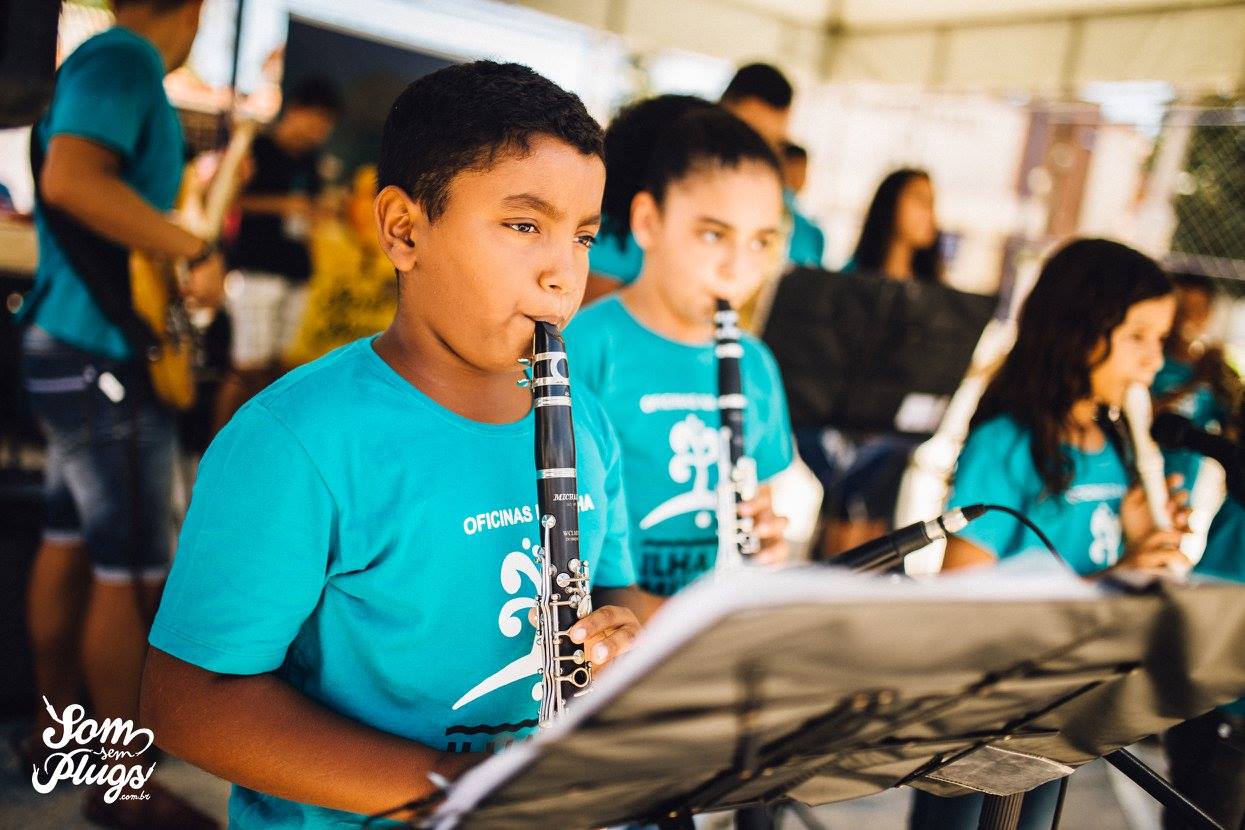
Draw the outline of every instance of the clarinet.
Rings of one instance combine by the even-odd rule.
[[[742,390],[741,363],[743,355],[737,313],[726,300],[718,298],[715,315],[715,351],[718,379],[719,437],[718,522],[718,545],[717,568],[728,568],[737,566],[760,551],[760,544],[753,531],[753,519],[739,515],[739,504],[755,497],[757,489],[755,461],[745,455],[744,434],[744,415],[748,402]]]
[[[591,666],[582,647],[570,641],[569,632],[575,622],[592,612],[588,565],[579,558],[579,539],[576,460],[566,350],[561,336],[554,325],[537,321],[534,337],[533,360],[519,362],[532,367],[531,385],[535,409],[535,451],[541,542],[533,548],[540,576],[536,606],[537,628],[536,641],[542,655],[539,725],[546,728],[562,714],[570,698],[582,693],[591,680]]]

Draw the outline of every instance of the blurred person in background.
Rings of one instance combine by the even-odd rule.
[[[202,0],[114,0],[116,25],[85,41],[61,65],[50,107],[32,131],[31,157],[37,184],[35,215],[39,254],[35,283],[19,316],[23,334],[23,371],[32,407],[46,436],[44,535],[29,574],[27,615],[39,701],[33,732],[16,736],[14,748],[27,769],[41,769],[52,750],[38,738],[68,706],[85,703],[92,719],[137,720],[140,676],[148,632],[168,570],[173,534],[171,495],[176,451],[175,418],[155,398],[138,334],[144,324],[131,306],[129,258],[132,251],[188,261],[187,302],[209,307],[219,301],[223,264],[216,248],[168,219],[184,172],[185,146],[181,123],[164,90],[164,76],[185,62],[198,30]],[[151,780],[142,799],[105,801],[106,784],[86,787],[83,813],[95,823],[121,828],[209,828],[217,823]],[[131,761],[146,768],[154,761],[150,750]]]
[[[938,226],[935,209],[935,193],[928,171],[912,168],[902,168],[887,175],[879,185],[869,206],[857,245],[843,271],[881,274],[894,279],[911,279],[935,281],[943,278]]]
[[[1164,350],[1165,360],[1152,385],[1156,411],[1171,411],[1190,419],[1197,428],[1217,433],[1228,427],[1228,414],[1238,410],[1245,395],[1240,377],[1229,363],[1222,346],[1208,342],[1208,332],[1214,309],[1216,290],[1212,280],[1202,275],[1180,273],[1172,275],[1177,302],[1176,318]],[[1184,489],[1191,490],[1200,467],[1201,456],[1189,450],[1163,450],[1166,472],[1182,474]]]
[[[294,338],[306,304],[307,286],[312,268],[309,240],[316,204],[324,185],[320,172],[321,150],[331,133],[342,109],[337,90],[327,80],[311,77],[294,84],[284,103],[281,114],[270,130],[256,138],[251,149],[252,173],[238,200],[242,220],[230,255],[231,273],[228,285],[227,306],[232,322],[231,372],[222,384],[217,402],[216,427],[221,428],[241,405],[276,378],[283,371],[282,356]]]
[[[1172,784],[1225,828],[1245,827],[1245,697],[1233,703],[1220,707],[1169,729],[1163,738],[1170,766]],[[1210,525],[1204,554],[1195,567],[1196,573],[1211,577],[1245,583],[1245,503],[1229,494]],[[1235,436],[1237,443],[1245,432],[1245,405],[1241,405],[1224,426],[1224,434]],[[1182,830],[1188,825],[1165,809],[1163,820],[1164,830]]]
[[[377,167],[365,164],[356,171],[351,189],[345,196],[344,217],[321,223],[311,239],[313,270],[308,287],[307,305],[293,341],[282,357],[290,367],[307,363],[340,346],[385,329],[393,319],[397,304],[397,280],[392,266],[381,248],[374,228],[373,201],[377,188]]]
[[[825,494],[823,505],[824,529],[822,544],[824,556],[834,555],[890,531],[900,482],[912,451],[923,439],[894,433],[856,433],[828,427],[807,427],[796,430],[801,456],[821,481]],[[939,281],[942,271],[933,184],[927,172],[906,167],[888,174],[878,187],[869,206],[855,251],[843,272],[875,274],[898,280]]]
[[[786,185],[784,192],[784,201],[791,223],[788,259],[792,264],[811,267],[821,267],[825,248],[825,235],[820,227],[800,211],[798,199],[806,183],[808,170],[808,152],[803,146],[789,142],[783,142],[781,158]]]
[[[1165,360],[1152,385],[1156,410],[1173,411],[1191,420],[1196,427],[1240,442],[1245,433],[1245,398],[1240,377],[1228,361],[1221,346],[1207,342],[1217,294],[1213,280],[1202,275],[1179,273],[1171,275],[1176,288],[1177,310],[1173,328],[1165,346]],[[1164,736],[1173,785],[1226,828],[1245,825],[1245,698],[1173,727]],[[1245,583],[1245,504],[1229,495],[1219,508],[1208,532],[1205,550],[1195,569],[1199,574]],[[1184,488],[1191,491],[1203,459],[1195,451],[1164,449],[1166,471],[1184,476]],[[1165,811],[1164,830],[1179,830],[1185,824]]]
[[[738,69],[721,96],[720,105],[752,127],[780,157],[786,142],[794,91],[790,82],[779,69],[769,64],[752,63]],[[590,275],[584,299],[585,304],[634,281],[642,269],[643,253],[631,235],[621,239],[604,238],[590,251]],[[806,231],[811,223],[798,212],[794,191],[784,190],[784,202],[791,226],[787,246],[787,260],[794,265],[820,265],[824,251],[824,236]],[[777,253],[776,262],[781,262],[781,248]]]

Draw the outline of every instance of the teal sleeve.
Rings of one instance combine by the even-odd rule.
[[[603,410],[598,408],[597,412],[602,424],[602,451],[606,466],[605,486],[607,498],[606,533],[593,584],[600,588],[619,588],[635,585],[636,579],[631,553],[628,516],[623,481],[621,450],[617,437]]]
[[[755,453],[758,481],[764,482],[787,469],[794,459],[794,440],[786,397],[779,367],[769,351],[763,344],[759,344],[765,380],[766,397],[765,404],[766,412]]]
[[[1028,445],[1014,424],[1003,418],[982,425],[971,432],[958,458],[951,495],[948,504],[949,509],[979,503],[999,504],[1026,513],[1035,484],[1040,489],[1029,455]],[[1018,542],[1023,529],[1014,517],[999,511],[991,511],[975,520],[956,535],[974,543],[1001,558],[1025,549]]]
[[[1215,517],[1208,532],[1206,548],[1204,554],[1195,567],[1195,572],[1223,579],[1245,582],[1245,506],[1229,496]]]
[[[632,235],[628,235],[625,241],[620,244],[613,236],[600,238],[589,251],[589,272],[619,280],[624,285],[633,282],[640,274],[643,264],[643,252]]]
[[[254,674],[276,669],[283,663],[288,648],[319,601],[324,587],[336,521],[336,505],[308,454],[292,433],[259,403],[245,406],[216,438],[203,458],[176,556],[150,636],[150,644],[182,660],[220,674]]]
[[[71,64],[58,78],[45,133],[46,139],[62,134],[84,138],[113,150],[124,159],[131,159],[135,155],[146,118],[153,104],[152,83],[145,56],[130,49],[98,50]]]

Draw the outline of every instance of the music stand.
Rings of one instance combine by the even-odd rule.
[[[1070,774],[1074,768],[1245,694],[1245,587],[1231,584],[1159,585],[1134,593],[1084,582],[1044,558],[1020,557],[994,568],[922,583],[815,568],[714,575],[675,597],[646,629],[637,648],[601,677],[591,693],[577,700],[564,721],[478,765],[453,785],[431,822],[438,828],[600,827],[638,820],[687,827],[691,815],[791,799],[810,805],[853,799],[905,784],[949,796],[981,791],[1004,797]]]
[[[982,332],[997,306],[997,297],[966,293],[937,282],[901,281],[874,274],[830,272],[802,267],[782,277],[762,336],[780,366],[793,424],[798,428],[829,426],[848,431],[893,432],[925,437],[935,430],[947,401],[961,383]]]

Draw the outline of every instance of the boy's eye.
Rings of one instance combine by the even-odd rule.
[[[505,223],[506,226],[523,234],[530,234],[537,233],[538,229],[535,223],[527,222],[514,222],[512,223]]]
[[[724,234],[720,231],[711,229],[704,229],[699,234],[699,238],[703,241],[709,243],[715,243],[724,238]]]
[[[761,252],[769,250],[773,245],[773,237],[766,237],[758,238],[753,240],[750,245],[751,250]]]
[[[595,236],[591,234],[581,234],[575,240],[586,248],[591,249],[595,243]]]

